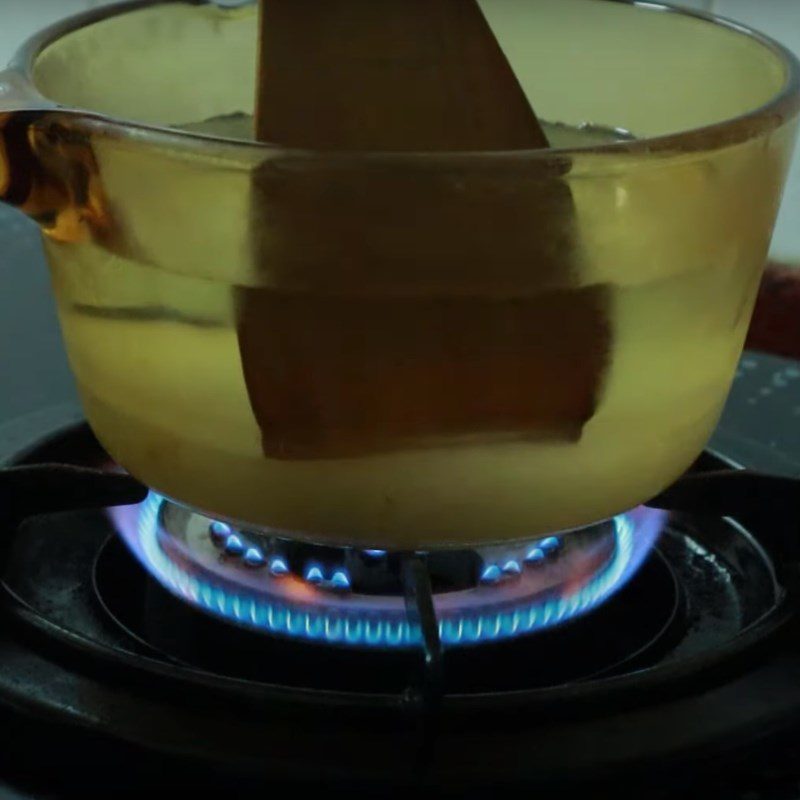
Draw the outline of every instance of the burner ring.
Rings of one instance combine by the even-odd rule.
[[[358,648],[314,640],[265,635],[256,628],[234,625],[216,615],[207,614],[168,591],[139,565],[119,536],[110,535],[98,551],[93,568],[94,598],[110,621],[148,653],[188,671],[199,669],[226,679],[253,681],[253,686],[264,684],[263,663],[270,663],[270,681],[327,692],[332,689],[356,693],[366,697],[389,693],[399,696],[407,689],[409,678],[422,651],[409,648]],[[564,681],[586,681],[588,686],[610,676],[646,665],[671,648],[685,629],[685,605],[682,591],[667,559],[656,549],[628,585],[593,613],[540,631],[534,636],[499,640],[480,647],[447,648],[446,660],[448,696],[511,690],[537,686],[547,694]],[[558,651],[560,659],[541,659],[541,652]],[[632,610],[645,606],[651,611],[646,615],[632,614]],[[612,639],[602,644],[599,634],[615,632]],[[486,685],[474,685],[475,675],[486,676]],[[317,660],[324,653],[325,671],[319,672]]]
[[[231,556],[238,567],[249,546],[242,535],[192,512],[153,492],[132,516],[131,509],[111,512],[119,530],[139,560],[167,590],[205,612],[246,627],[280,636],[354,647],[388,649],[417,647],[422,639],[418,627],[408,621],[402,595],[333,594],[319,590],[324,575],[317,565],[307,572],[305,583],[292,574],[272,574],[245,566],[231,576]],[[442,643],[447,647],[493,642],[540,631],[587,613],[608,599],[636,572],[664,524],[664,512],[640,507],[602,524],[564,536],[565,547],[559,579],[545,583],[538,568],[522,570],[523,553],[534,550],[553,551],[559,547],[556,537],[547,537],[531,550],[531,543],[514,545],[520,554],[511,559],[493,552],[493,559],[499,562],[497,579],[467,590],[436,593],[434,597]],[[210,539],[202,539],[208,551],[199,551],[190,531],[201,518],[203,531],[211,531]],[[183,515],[182,539],[178,540],[170,521]],[[499,584],[501,575],[513,579]]]

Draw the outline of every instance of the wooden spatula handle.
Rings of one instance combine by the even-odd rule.
[[[261,0],[260,63],[255,132],[259,140],[307,148],[341,150],[452,151],[525,149],[547,147],[547,139],[476,0]]]

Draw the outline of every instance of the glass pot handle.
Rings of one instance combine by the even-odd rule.
[[[37,160],[33,154],[29,135],[31,123],[53,106],[38,95],[25,77],[13,68],[0,72],[0,200],[28,212],[37,171]]]
[[[98,204],[97,168],[88,136],[80,131],[82,114],[65,109],[39,95],[27,79],[11,68],[0,74],[0,201],[19,209],[36,221],[48,236],[59,241],[82,241],[93,236],[93,228],[106,226],[107,221]]]

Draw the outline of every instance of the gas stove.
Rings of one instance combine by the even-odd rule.
[[[672,797],[691,788],[730,797],[798,797],[795,740],[800,718],[800,641],[797,477],[800,473],[800,365],[768,356],[745,354],[722,424],[708,450],[685,478],[652,503],[592,528],[499,546],[409,553],[314,546],[277,531],[257,531],[216,522],[175,506],[116,471],[82,420],[60,349],[35,236],[26,223],[4,220],[0,241],[15,252],[3,303],[26,303],[25,316],[0,308],[3,340],[24,342],[35,359],[4,351],[2,368],[15,376],[15,391],[0,396],[0,459],[3,475],[0,659],[0,719],[7,734],[0,756],[0,795],[5,781],[10,797],[56,797],[101,788],[196,787],[232,793],[312,784],[317,788],[429,787],[481,794],[501,787],[534,789],[578,783],[600,797],[647,790],[649,797]]]
[[[140,781],[168,768],[173,780],[209,778],[256,785],[261,781],[367,785],[376,780],[461,789],[614,776],[643,779],[677,763],[699,770],[711,754],[724,761],[800,720],[800,660],[796,614],[799,597],[796,480],[738,470],[718,454],[706,453],[685,478],[651,505],[583,531],[484,549],[413,553],[336,550],[230,528],[183,511],[105,467],[109,461],[85,425],[68,425],[19,453],[3,476],[5,491],[0,692],[14,734],[10,770],[19,781],[36,783],[43,746],[66,768],[97,780],[96,760],[129,761]]]

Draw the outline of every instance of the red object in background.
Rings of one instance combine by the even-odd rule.
[[[746,343],[747,348],[800,360],[800,266],[793,268],[777,264],[768,264],[760,289]]]

